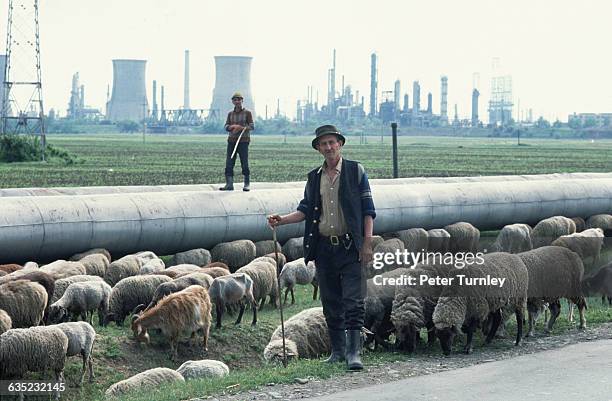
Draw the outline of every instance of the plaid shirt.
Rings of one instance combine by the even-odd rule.
[[[242,126],[247,127],[240,140],[240,142],[250,142],[250,131],[255,129],[252,114],[250,111],[244,108],[236,108],[228,113],[224,129],[229,133],[228,138],[228,142],[236,142],[240,135],[240,131],[234,134],[229,128],[232,125],[237,124]]]

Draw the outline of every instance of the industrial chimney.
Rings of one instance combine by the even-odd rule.
[[[146,94],[145,79],[145,74],[146,60],[137,60],[115,59],[113,62],[113,82],[112,95],[107,108],[108,112],[107,119],[114,121],[128,120],[139,121],[143,120],[146,116],[146,112],[148,105]]]
[[[399,115],[400,109],[400,92],[401,84],[399,79],[398,78],[395,82],[394,87],[394,103],[395,111],[396,115]]]
[[[418,115],[420,110],[420,85],[418,81],[414,81],[413,84],[413,109],[412,111],[414,115]]]
[[[369,112],[370,117],[375,117],[377,109],[376,110],[377,104],[377,57],[375,53],[371,53],[371,65],[370,100],[370,114]]]
[[[219,113],[223,120],[226,114],[232,109],[231,98],[233,93],[237,91],[241,93],[244,99],[243,105],[255,115],[254,104],[251,90],[250,75],[252,57],[234,56],[215,56],[216,77],[211,108]]]
[[[447,102],[448,90],[448,79],[446,76],[442,76],[441,79],[441,110],[440,108],[441,119],[443,124],[447,124],[448,122]]]
[[[474,127],[478,126],[479,122],[478,108],[478,104],[479,92],[475,87],[472,93],[472,105],[471,122],[473,127]]]
[[[152,102],[152,111],[151,116],[154,121],[158,121],[158,114],[157,93],[157,81],[153,79],[152,86],[152,94],[153,98]]]
[[[427,114],[431,115],[432,113],[432,92],[428,93],[427,102]]]
[[[190,87],[189,78],[189,50],[185,50],[185,55],[184,64],[185,62],[184,71],[184,96],[183,109],[190,109],[190,102],[189,85]]]

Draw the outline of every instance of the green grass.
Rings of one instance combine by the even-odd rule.
[[[144,146],[140,134],[92,134],[88,135],[48,135],[48,142],[77,156],[81,162],[74,165],[66,165],[59,162],[45,163],[36,162],[0,164],[0,187],[90,186],[95,185],[152,185],[214,183],[223,181],[226,145],[225,137],[209,135],[149,135]],[[455,176],[573,172],[609,172],[612,164],[612,140],[599,140],[593,143],[585,140],[525,140],[530,146],[517,146],[513,140],[493,138],[417,137],[399,137],[399,172],[401,177],[422,176]],[[321,156],[310,147],[310,136],[287,138],[287,144],[281,136],[254,136],[249,150],[253,181],[287,181],[304,180],[307,172],[321,162]],[[392,173],[391,142],[389,136],[381,143],[380,137],[369,136],[367,144],[360,145],[358,139],[349,136],[344,151],[346,157],[363,162],[371,178],[389,178]],[[239,173],[238,161],[235,172]]]

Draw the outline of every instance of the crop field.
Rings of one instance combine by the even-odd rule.
[[[214,183],[223,181],[226,146],[225,137],[209,135],[147,135],[144,145],[141,134],[98,134],[94,135],[48,135],[48,143],[68,151],[77,158],[77,163],[66,165],[60,162],[0,164],[0,187],[94,186],[99,185],[146,185]],[[399,137],[399,177],[432,176],[456,176],[574,172],[608,172],[612,170],[612,140],[587,141],[583,140],[522,140],[522,146],[517,146],[516,140],[492,138],[410,137]],[[281,136],[253,136],[250,148],[250,162],[253,181],[272,181],[277,182],[303,180],[309,170],[321,163],[321,157],[310,145],[311,136],[285,138]],[[349,136],[343,153],[347,158],[362,161],[371,178],[388,178],[392,176],[391,137],[367,136],[367,144],[359,144],[359,138]],[[239,160],[234,173],[240,174]]]

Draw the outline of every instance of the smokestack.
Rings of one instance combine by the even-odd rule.
[[[412,111],[414,115],[418,114],[420,110],[420,85],[418,81],[414,81],[413,84],[413,109]]]
[[[152,112],[152,119],[155,121],[159,120],[158,119],[158,115],[157,94],[157,84],[156,80],[153,80],[152,89],[152,94],[153,98],[152,103],[153,101]]]
[[[441,79],[441,119],[443,124],[448,122],[447,106],[448,86],[448,79],[446,76],[442,76]]]
[[[409,111],[409,95],[405,93],[404,98],[403,112],[406,113]]]
[[[183,109],[190,109],[190,103],[189,84],[190,86],[189,79],[189,50],[185,50],[185,55],[184,64],[185,62],[184,71],[184,96]]]
[[[400,111],[400,81],[398,78],[395,82],[394,87],[394,103],[395,111],[398,112]]]
[[[232,56],[215,56],[215,62],[216,76],[211,109],[218,111],[223,119],[232,108],[231,99],[232,94],[237,91],[243,95],[243,106],[252,111],[255,118],[255,109],[251,89],[250,76],[252,57]]]
[[[477,126],[479,122],[478,108],[478,104],[479,92],[475,87],[472,93],[472,107],[471,120],[472,126]]]
[[[84,85],[81,85],[80,88],[80,94],[79,103],[80,109],[83,109],[85,106],[84,98],[85,96],[85,89]]]
[[[161,87],[160,103],[162,116],[164,113],[165,115],[165,88],[163,84]]]
[[[370,114],[369,112],[370,117],[375,117],[377,109],[377,57],[375,53],[371,53],[371,80],[370,89]]]
[[[113,62],[113,86],[111,99],[109,103],[107,118],[112,121],[130,120],[135,121],[139,121],[144,119],[148,105],[146,94],[145,75],[146,60],[135,60],[115,59]]]
[[[427,114],[431,115],[432,113],[432,93],[428,93]]]

